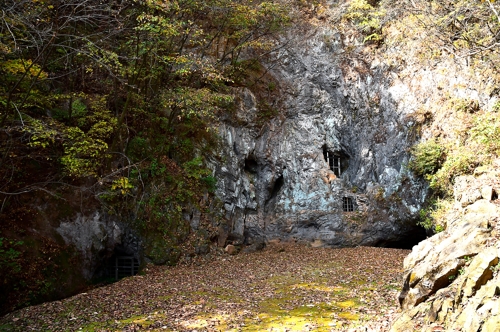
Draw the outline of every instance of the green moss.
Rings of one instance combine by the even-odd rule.
[[[255,317],[246,320],[243,330],[248,331],[259,331],[273,329],[277,328],[282,329],[296,331],[301,331],[307,328],[314,328],[315,331],[329,331],[334,324],[332,317],[332,307],[325,303],[307,305],[303,305],[290,309],[285,309],[287,302],[285,298],[273,298],[262,302],[259,307],[259,311]]]
[[[176,264],[179,260],[181,255],[181,251],[174,245],[167,240],[160,236],[154,236],[149,238],[146,242],[145,251],[145,256],[150,259],[156,265],[168,265],[172,266]]]
[[[358,314],[349,312],[344,310],[354,308],[358,306],[356,300],[349,300],[332,304],[323,302],[297,306],[290,309],[286,308],[290,302],[283,298],[276,298],[268,299],[262,302],[259,307],[259,311],[256,316],[245,321],[245,327],[241,330],[248,331],[259,331],[273,329],[282,329],[294,331],[302,331],[308,329],[313,329],[316,331],[329,331],[333,328],[338,327],[341,325],[337,319],[356,320],[360,318]]]
[[[341,318],[349,320],[359,320],[360,316],[357,314],[352,313],[348,312],[342,312],[344,313],[340,313],[339,316]]]
[[[358,304],[353,300],[347,300],[345,301],[337,302],[335,305],[341,308],[352,308],[358,306]]]
[[[14,326],[11,324],[0,324],[0,332],[7,332],[14,331]]]
[[[162,314],[155,313],[153,314],[136,315],[125,319],[119,320],[112,320],[104,322],[93,322],[86,325],[81,328],[80,331],[91,332],[96,332],[109,329],[114,330],[121,330],[126,329],[127,326],[132,325],[139,325],[143,328],[147,329],[152,324],[159,320],[164,320],[165,316]],[[162,329],[164,331],[168,331],[170,330]]]
[[[229,301],[235,303],[239,303],[243,302],[243,298],[239,295],[233,290],[225,288],[219,287],[214,287],[208,294],[210,298],[213,298],[227,302]]]

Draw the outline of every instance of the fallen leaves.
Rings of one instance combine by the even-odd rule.
[[[0,327],[14,331],[78,331],[316,331],[386,331],[398,309],[396,298],[401,275],[402,261],[409,251],[405,250],[361,247],[338,249],[314,248],[296,245],[289,245],[277,251],[271,246],[262,252],[232,256],[209,260],[200,258],[191,264],[174,267],[149,267],[146,275],[134,277],[63,300],[23,309],[0,318]]]

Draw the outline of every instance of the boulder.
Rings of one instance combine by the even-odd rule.
[[[239,250],[240,249],[236,246],[232,245],[227,245],[225,248],[225,252],[229,254],[230,255],[234,255],[238,254]]]
[[[457,205],[458,213],[450,213],[449,216],[456,216],[448,220],[448,226],[446,230],[420,243],[404,261],[404,283],[399,298],[403,311],[391,326],[391,331],[412,331],[417,325],[422,332],[434,322],[443,326],[449,331],[499,331],[500,299],[500,244],[497,238],[498,233],[496,220],[500,214],[499,206],[485,199],[479,199],[464,208],[462,204]]]
[[[229,226],[225,224],[221,224],[218,228],[218,234],[217,243],[218,247],[224,247],[226,244],[229,234]]]
[[[492,200],[494,192],[493,188],[494,187],[490,185],[486,185],[481,188],[481,194],[482,198],[489,201]]]
[[[463,208],[473,203],[482,197],[482,193],[479,186],[478,180],[474,176],[470,175],[460,176],[455,179],[454,192],[455,200],[460,203]]]
[[[458,290],[458,296],[463,296],[468,297],[472,296],[475,292],[477,290],[493,277],[493,272],[492,267],[499,263],[500,251],[496,248],[488,248],[476,255],[468,267],[464,282]]]
[[[471,227],[471,224],[464,224],[463,226],[452,233],[445,231],[427,240],[415,247],[411,254],[404,260],[405,274],[405,282],[399,298],[402,308],[409,308],[415,306],[440,289],[448,286],[461,267],[465,264],[463,257],[468,256],[473,256],[480,252],[482,247],[486,242],[489,237],[490,230],[483,228],[477,228]],[[419,248],[423,248],[423,252],[419,252]],[[478,219],[476,223],[481,223]]]

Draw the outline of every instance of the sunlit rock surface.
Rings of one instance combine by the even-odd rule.
[[[421,239],[422,233],[415,230],[415,221],[426,195],[426,186],[420,181],[416,180],[406,166],[409,158],[408,148],[415,142],[410,129],[413,124],[406,115],[413,110],[405,104],[414,97],[408,88],[392,79],[387,66],[375,64],[371,65],[352,59],[346,59],[341,48],[341,36],[328,30],[319,29],[306,38],[294,39],[280,54],[280,64],[271,71],[279,81],[285,100],[285,110],[282,114],[261,126],[251,125],[259,108],[255,99],[249,90],[239,90],[241,100],[236,116],[239,121],[227,121],[220,126],[219,131],[225,145],[223,163],[214,163],[215,174],[218,180],[218,195],[224,203],[226,217],[230,220],[232,232],[248,237],[294,239],[329,246],[384,245],[411,246]],[[332,172],[324,157],[329,152],[336,156],[335,163],[340,164],[340,172]],[[354,211],[345,211],[343,204],[348,198],[352,201]],[[326,34],[334,42],[324,43]]]
[[[490,170],[478,177],[464,176],[457,178],[455,182],[455,208],[447,213],[446,229],[414,247],[412,253],[404,260],[404,283],[399,298],[403,311],[392,327],[392,331],[430,330],[437,326],[447,331],[499,331],[500,324],[500,240],[500,226],[498,222],[500,207],[494,193],[500,190],[497,174],[499,169],[497,161]],[[470,194],[484,191],[486,199],[481,195]]]

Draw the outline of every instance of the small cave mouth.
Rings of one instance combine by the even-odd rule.
[[[98,271],[97,276],[99,281],[110,282],[114,282],[126,277],[137,275],[140,271],[140,263],[135,255],[131,255],[126,251],[119,248],[115,248],[112,255],[107,259],[103,263],[102,268]]]
[[[427,233],[424,227],[416,226],[397,239],[391,240],[381,240],[374,244],[375,247],[381,247],[399,249],[412,249],[416,245],[427,238]]]
[[[349,156],[342,151],[335,151],[330,149],[325,145],[322,147],[324,159],[331,171],[333,171],[336,176],[340,178],[340,175],[346,171],[349,166]]]
[[[249,157],[245,159],[245,161],[244,170],[252,174],[256,174],[258,171],[258,164],[256,160],[252,157]]]
[[[269,200],[276,198],[279,192],[282,188],[284,184],[284,180],[283,175],[280,175],[276,180],[272,189],[271,194]]]
[[[284,184],[284,179],[283,175],[280,175],[274,182],[274,183],[270,192],[269,198],[266,200],[265,207],[265,211],[268,212],[270,208],[274,206],[277,197],[281,189],[283,188]]]

